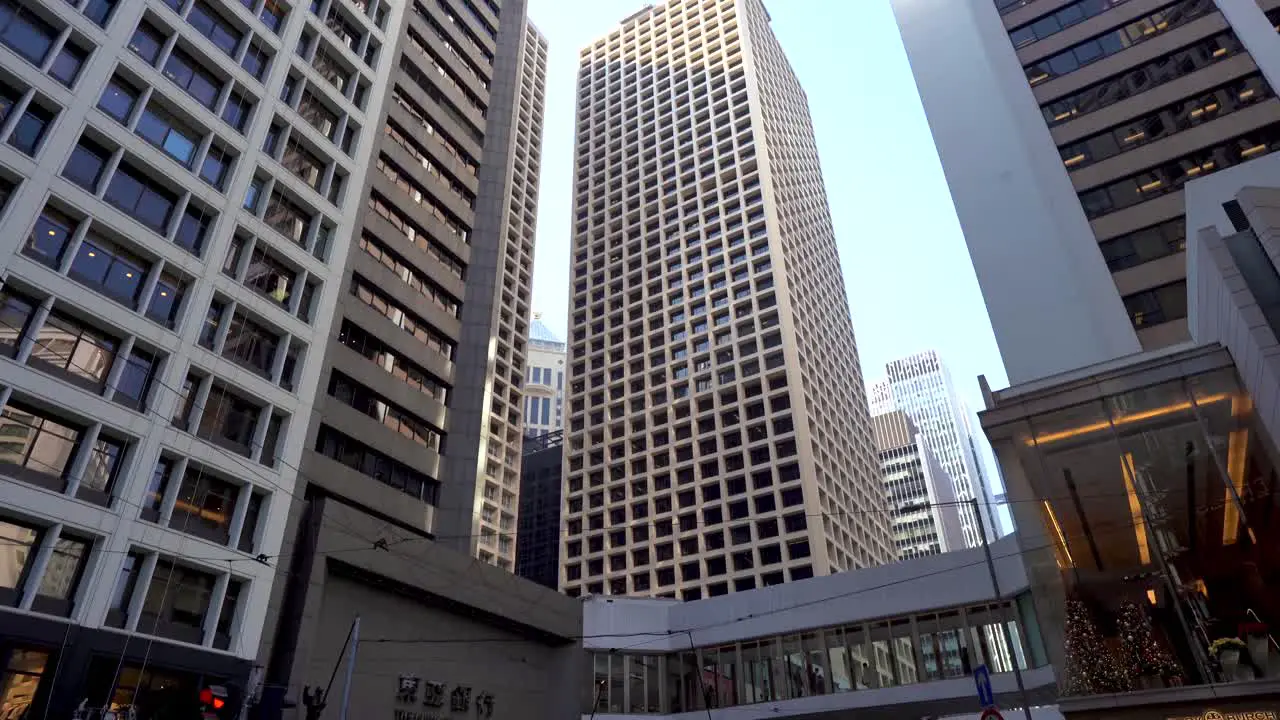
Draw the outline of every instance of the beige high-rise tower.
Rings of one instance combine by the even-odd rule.
[[[571,319],[561,587],[570,594],[659,595],[694,599],[887,562],[893,555],[863,385],[805,94],[770,28],[761,0],[675,0],[637,13],[581,52],[578,91]]]

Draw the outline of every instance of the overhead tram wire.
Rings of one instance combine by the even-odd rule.
[[[439,567],[426,565],[420,558],[393,550],[385,538],[368,539],[361,536],[361,532],[332,517],[331,522],[350,533],[354,537],[364,540],[369,543],[369,549],[380,549],[391,553],[428,572],[439,573]],[[262,475],[260,469],[246,463],[245,459],[213,443],[206,443],[232,461],[249,471],[264,484],[300,502],[308,502],[307,498],[287,490],[267,476]],[[862,509],[862,510],[805,514],[805,517],[845,517],[883,512],[892,516],[893,510]],[[448,539],[473,539],[484,535],[477,534],[403,538],[398,539],[395,545],[422,540],[434,541]],[[1047,500],[1068,500],[1069,495],[1056,498],[1031,498],[1010,500],[1005,503],[976,503],[985,506],[995,506],[1025,502],[1043,502]],[[277,456],[275,460],[283,467],[294,471],[298,477],[309,482],[313,479],[306,473]],[[291,554],[276,554],[234,559],[229,562],[255,561],[261,563],[263,558],[280,560]],[[966,506],[974,502],[952,501],[953,502],[927,504],[927,507]],[[19,342],[29,336],[21,329],[0,321],[0,326],[16,331]],[[1128,492],[1092,494],[1087,497],[1128,497]],[[154,384],[176,393],[180,391],[153,377]],[[37,338],[31,338],[34,342],[58,357],[59,353],[45,344],[41,344]],[[654,525],[657,521],[649,520],[642,523],[628,523],[627,528],[639,525]],[[519,531],[505,532],[498,531],[494,536],[515,536]],[[145,413],[164,420],[154,408],[149,408]],[[331,552],[349,552],[367,549],[361,546]],[[224,562],[227,558],[208,558],[212,562]],[[708,528],[700,519],[696,527]],[[115,498],[137,507],[142,506],[119,498]],[[88,372],[85,366],[68,363]],[[317,409],[311,408],[311,413],[319,413]],[[610,530],[621,530],[626,528],[610,528]],[[473,562],[480,561],[468,555]],[[492,585],[484,584],[497,591]],[[917,504],[913,509],[923,507]],[[193,440],[199,437],[192,434]],[[443,511],[449,508],[436,508]]]

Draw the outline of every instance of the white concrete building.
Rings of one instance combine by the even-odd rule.
[[[530,328],[525,386],[524,435],[542,435],[562,429],[565,391],[565,374],[566,344],[560,339],[541,321],[539,313],[535,313]]]
[[[957,393],[950,372],[936,351],[928,350],[891,362],[886,366],[887,378],[874,385],[872,395],[881,398],[878,407],[893,407],[906,413],[954,483],[955,499],[963,503],[977,499],[982,522],[988,538],[994,538],[999,532],[994,520],[994,502],[983,472],[983,465],[977,454],[977,442],[973,436],[968,418],[969,411]],[[983,542],[978,519],[971,504],[960,507],[965,543],[971,548]]]
[[[0,0],[0,314],[5,356],[0,361],[0,535],[9,546],[0,576],[0,656],[21,664],[22,680],[2,683],[4,711],[64,717],[85,697],[93,707],[122,707],[135,701],[141,663],[151,684],[234,681],[243,687],[258,646],[329,327],[375,137],[390,55],[384,44],[407,6],[396,3],[323,0],[297,6],[275,0],[80,1]]]

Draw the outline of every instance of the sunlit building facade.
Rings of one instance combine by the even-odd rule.
[[[857,354],[805,94],[770,27],[768,14],[760,0],[681,0],[643,10],[581,51],[578,80],[572,260],[562,589],[574,595],[666,595],[690,600],[884,563],[893,557]]]

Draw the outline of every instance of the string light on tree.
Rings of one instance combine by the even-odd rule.
[[[1130,674],[1106,644],[1084,603],[1077,599],[1067,599],[1065,606],[1065,645],[1067,665],[1067,683],[1066,694],[1073,695],[1099,694],[1128,691],[1131,687]]]
[[[1182,684],[1176,680],[1181,677],[1181,668],[1174,658],[1159,642],[1154,635],[1152,624],[1146,612],[1138,603],[1127,601],[1121,605],[1117,623],[1121,641],[1121,653],[1127,673],[1133,678],[1158,678],[1165,683],[1174,685]]]

